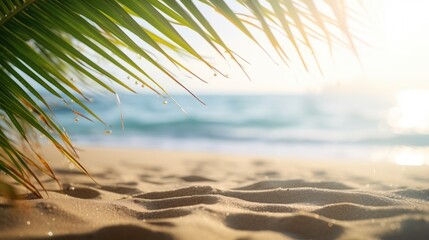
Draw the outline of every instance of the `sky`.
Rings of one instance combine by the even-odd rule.
[[[191,69],[209,83],[204,83],[195,78],[190,78],[179,72],[179,80],[196,95],[209,94],[276,94],[295,93],[300,94],[324,92],[394,94],[403,90],[425,90],[429,93],[429,69],[427,65],[429,54],[429,15],[427,11],[429,7],[429,1],[423,0],[360,0],[364,3],[365,9],[358,4],[358,0],[347,0],[348,6],[360,15],[354,18],[359,22],[351,21],[350,28],[353,33],[368,44],[357,43],[358,57],[349,50],[340,46],[335,47],[331,56],[326,44],[314,42],[318,59],[321,64],[323,73],[319,71],[308,51],[304,55],[310,67],[309,73],[305,70],[290,43],[283,38],[288,53],[292,58],[288,65],[284,64],[276,54],[263,34],[253,31],[268,52],[267,54],[259,48],[222,17],[212,9],[208,7],[201,9],[227,44],[232,49],[248,62],[243,64],[250,80],[230,58],[223,59],[201,38],[194,33],[188,32],[184,29],[178,29],[193,47],[224,73],[228,75],[228,79],[215,73],[200,62],[187,58],[179,58]],[[155,75],[156,80],[171,93],[187,94],[185,90],[163,75]],[[151,72],[150,67],[145,67]],[[125,74],[121,79],[126,79]],[[147,93],[146,89],[141,92]]]
[[[215,57],[211,60],[229,75],[229,78],[214,76],[213,72],[204,69],[199,72],[209,83],[205,84],[194,79],[184,80],[184,84],[197,94],[212,93],[298,93],[329,91],[351,91],[380,93],[385,92],[393,92],[403,89],[429,89],[429,69],[427,65],[429,54],[429,16],[426,11],[429,7],[429,1],[421,0],[364,0],[366,10],[354,5],[352,0],[349,6],[362,13],[361,20],[366,26],[351,25],[353,31],[372,46],[367,46],[362,44],[358,45],[359,59],[348,50],[340,47],[336,48],[332,57],[322,45],[318,54],[322,66],[323,74],[313,65],[309,73],[305,71],[299,61],[295,60],[288,66],[281,62],[274,52],[270,52],[273,60],[239,33],[216,17],[214,13],[207,11],[206,16],[216,23],[217,30],[226,37],[228,43],[243,57],[251,64],[245,66],[247,72],[251,78],[250,82],[233,63],[229,60],[225,61]],[[194,45],[198,48],[200,43],[196,41]],[[199,69],[197,62],[195,65],[193,69]],[[308,53],[307,58],[311,63],[311,57]],[[212,58],[213,53],[206,53]],[[174,91],[178,89],[171,86]]]

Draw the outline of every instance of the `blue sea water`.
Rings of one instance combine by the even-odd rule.
[[[417,163],[427,164],[426,147],[429,143],[429,133],[425,131],[424,126],[417,125],[407,113],[409,106],[403,106],[405,100],[395,95],[389,96],[354,94],[321,94],[257,95],[199,95],[206,105],[201,104],[189,95],[174,96],[188,114],[186,114],[171,100],[164,104],[164,99],[151,95],[121,94],[119,106],[114,96],[95,96],[88,106],[105,121],[106,125],[96,121],[92,122],[73,114],[67,107],[61,105],[55,106],[56,117],[64,126],[71,137],[77,145],[103,146],[115,146],[151,149],[186,150],[222,153],[228,153],[321,159],[339,158],[344,159],[394,159],[404,153],[420,153]],[[124,130],[122,128],[121,111],[123,115]],[[411,93],[411,100],[412,105],[413,97]]]

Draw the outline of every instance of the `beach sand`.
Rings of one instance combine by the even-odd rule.
[[[80,148],[82,162],[97,183],[70,166],[61,156],[49,149],[45,151],[64,187],[63,193],[53,180],[45,180],[49,196],[43,199],[36,199],[29,195],[23,200],[16,201],[13,208],[5,199],[0,199],[0,239],[205,239],[229,239],[240,240],[263,239],[429,239],[429,166],[403,166],[387,163],[347,161],[325,161],[219,155],[215,154],[103,148]]]

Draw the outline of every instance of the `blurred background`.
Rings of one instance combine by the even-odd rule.
[[[200,103],[169,81],[161,82],[188,114],[183,111],[170,99],[163,99],[136,85],[126,76],[120,76],[138,91],[137,95],[119,90],[120,105],[115,96],[107,97],[93,93],[93,101],[88,105],[108,124],[94,123],[73,114],[70,109],[60,104],[55,108],[56,116],[64,125],[76,145],[111,146],[154,149],[185,150],[316,159],[338,159],[376,161],[389,161],[404,165],[417,165],[429,164],[429,70],[428,66],[429,48],[429,17],[426,12],[429,7],[429,2],[417,0],[384,0],[371,1],[363,1],[365,7],[349,5],[364,22],[353,22],[351,26],[360,41],[357,45],[359,56],[354,55],[349,49],[338,48],[332,53],[324,46],[316,47],[322,73],[313,62],[308,73],[296,59],[288,66],[272,58],[227,25],[214,14],[208,11],[207,16],[217,23],[221,35],[228,36],[228,44],[250,63],[245,67],[251,81],[230,61],[214,57],[210,60],[229,77],[217,76],[212,72],[198,71],[200,62],[190,59],[186,60],[195,65],[196,72],[208,80],[208,84],[185,77],[180,80],[207,105]],[[205,49],[200,40],[194,43],[196,48]],[[121,111],[124,119],[124,130],[122,128]],[[206,52],[211,57],[213,52]]]

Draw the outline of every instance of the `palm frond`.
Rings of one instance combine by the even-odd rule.
[[[83,112],[70,109],[77,115],[103,122],[87,105],[89,99],[81,89],[81,85],[72,80],[73,76],[80,76],[87,82],[100,87],[114,95],[117,86],[133,91],[131,87],[116,76],[118,71],[129,76],[161,96],[169,97],[168,93],[154,77],[154,72],[148,72],[146,66],[150,66],[166,78],[175,82],[198,99],[193,93],[184,86],[172,68],[176,68],[204,81],[177,53],[185,54],[203,63],[208,70],[223,74],[190,43],[190,39],[179,31],[177,26],[189,28],[222,57],[229,56],[245,72],[242,59],[226,44],[225,39],[216,31],[216,26],[207,19],[201,9],[209,7],[216,11],[258,46],[265,50],[252,29],[255,27],[263,31],[272,47],[284,62],[290,61],[289,52],[284,41],[290,42],[306,68],[308,61],[302,51],[311,51],[317,64],[316,53],[312,41],[323,40],[330,46],[345,43],[354,50],[354,40],[347,27],[347,9],[343,0],[326,0],[322,1],[308,0],[238,0],[234,2],[246,10],[237,13],[228,1],[220,0],[180,1],[166,0],[160,1],[112,0],[0,0],[0,77],[1,81],[0,96],[0,169],[35,194],[41,196],[34,181],[44,188],[34,171],[40,171],[56,180],[55,174],[34,146],[31,134],[42,135],[83,172],[89,174],[78,160],[78,156],[66,132],[56,120],[50,104],[46,99],[47,95],[67,104],[71,100],[81,108]],[[144,65],[136,62],[129,55],[130,50],[144,59]],[[113,70],[97,63],[97,57],[117,68]],[[92,54],[88,56],[84,49],[90,49]],[[281,29],[282,36],[276,33],[277,29]],[[330,13],[319,9],[330,9]],[[162,60],[155,59],[154,54]]]

